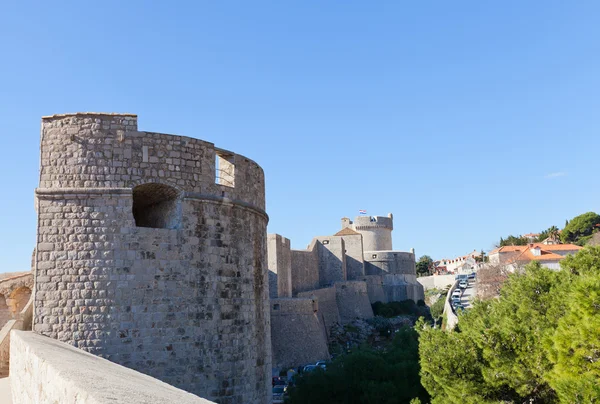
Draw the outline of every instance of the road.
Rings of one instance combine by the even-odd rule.
[[[469,286],[465,289],[461,297],[461,304],[467,309],[471,307],[471,303],[472,299],[476,296],[476,285],[474,280],[469,282]]]

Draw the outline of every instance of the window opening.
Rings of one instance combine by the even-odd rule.
[[[221,185],[229,187],[235,187],[235,170],[234,157],[232,154],[228,154],[216,152],[215,159],[215,183]]]
[[[152,183],[147,183],[133,188],[133,205],[132,210],[136,227],[142,227],[172,229],[176,229],[180,227],[181,219],[179,197],[179,192],[174,188],[167,185]]]

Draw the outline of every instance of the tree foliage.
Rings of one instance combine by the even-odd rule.
[[[418,335],[413,329],[405,327],[398,331],[390,348],[385,351],[377,351],[371,348],[364,347],[350,354],[336,358],[328,367],[326,371],[317,371],[302,375],[298,378],[296,386],[290,390],[289,404],[303,404],[307,403],[318,404],[352,404],[356,403],[377,404],[409,404],[415,397],[425,402],[429,401],[428,394],[421,385],[419,378]]]
[[[426,276],[431,274],[433,267],[433,260],[430,256],[426,255],[422,255],[416,264],[416,271],[418,276]]]
[[[501,290],[499,299],[476,302],[471,310],[461,316],[458,331],[448,333],[419,323],[422,384],[432,396],[432,403],[491,403],[514,402],[559,403],[587,403],[600,402],[600,267],[600,247],[587,247],[575,256],[570,256],[561,261],[562,271],[552,271],[535,262],[527,266],[524,273],[510,275]]]
[[[584,245],[591,237],[594,231],[599,229],[598,225],[600,225],[600,215],[593,212],[587,212],[570,220],[561,233],[561,239],[563,243],[572,243],[580,245]]]
[[[507,239],[501,238],[499,243],[497,245],[498,247],[509,246],[516,246],[527,245],[529,241],[528,240],[527,238],[521,236],[517,236],[510,235],[506,238]]]

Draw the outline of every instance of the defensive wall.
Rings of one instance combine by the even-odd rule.
[[[336,298],[340,315],[341,323],[347,323],[359,318],[360,319],[368,319],[374,317],[367,290],[367,284],[362,281],[347,281],[343,282],[335,282]]]
[[[11,330],[31,330],[32,326],[32,314],[33,306],[32,301],[33,277],[31,272],[12,274],[12,276],[4,278],[0,281],[0,377],[6,377],[9,373],[10,335]]]
[[[277,234],[269,234],[267,237],[268,249],[268,267],[270,270],[270,297],[274,298],[281,297],[292,297],[291,259],[291,249],[290,240]]]
[[[384,290],[383,285],[383,277],[380,275],[364,275],[360,280],[366,283],[369,300],[372,304],[376,302],[388,302],[388,299]]]
[[[298,298],[309,298],[318,302],[318,310],[317,314],[323,325],[327,337],[329,338],[329,332],[332,326],[337,323],[341,323],[340,313],[338,307],[336,288],[337,287],[333,286],[331,287],[318,289],[306,292],[302,292],[298,294]]]
[[[327,338],[323,324],[318,317],[319,305],[318,299],[304,298],[283,298],[279,299],[271,299],[271,334],[273,357],[273,367],[277,369],[283,369],[295,367],[301,364],[315,363],[320,360],[326,360],[330,358],[328,349]]]
[[[272,303],[281,298],[310,298],[317,302],[316,316],[321,322],[328,338],[331,327],[337,323],[348,323],[358,318],[365,319],[373,317],[371,304],[380,301],[384,303],[409,299],[416,301],[424,299],[424,288],[417,282],[414,252],[392,251],[391,232],[393,228],[393,215],[386,216],[357,217],[354,223],[347,218],[342,218],[342,230],[331,236],[320,236],[313,238],[306,250],[292,250],[288,239],[276,234],[268,235],[269,276],[271,288],[270,297]],[[309,362],[295,362],[291,359],[301,360],[291,347],[279,344],[276,340],[291,340],[297,336],[289,336],[290,329],[284,323],[272,321],[273,357],[286,359],[273,361],[277,366],[284,363],[296,366]],[[286,314],[288,322],[302,323],[300,311],[291,311]],[[309,346],[317,342],[309,340],[317,334],[311,333],[298,343]],[[272,317],[278,314],[271,308]]]
[[[13,331],[11,337],[11,371],[10,382],[13,404],[50,403],[75,403],[98,404],[118,403],[139,404],[160,404],[167,403],[190,404],[210,404],[211,402],[176,388],[153,378],[77,349],[68,344],[28,331]]]
[[[458,286],[459,280],[456,280],[451,287],[445,299],[445,302],[443,314],[446,319],[446,330],[452,330],[458,323],[458,318],[451,306],[451,296],[454,291]]]
[[[430,275],[432,276],[418,277],[416,280],[422,285],[425,290],[437,288],[438,289],[443,289],[452,285],[455,281],[455,275]]]
[[[415,301],[424,300],[424,290],[421,284],[417,283],[416,272],[415,255],[413,252],[391,251],[364,251],[365,271],[367,275],[382,277],[383,288],[385,296],[385,302],[406,300],[411,299]]]
[[[18,319],[19,315],[30,299],[33,287],[33,277],[31,273],[27,272],[11,276],[0,280],[0,330],[9,320]]]
[[[136,114],[75,113],[42,118],[40,186],[36,191],[36,205],[38,215],[37,250],[34,260],[35,283],[33,328],[35,332],[57,339],[130,368],[138,370],[180,388],[221,403],[270,403],[271,348],[266,239],[266,215],[263,171],[255,162],[241,155],[217,148],[211,143],[187,137],[138,131]]]

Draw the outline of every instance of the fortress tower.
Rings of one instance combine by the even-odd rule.
[[[211,143],[187,137],[137,131],[137,115],[125,114],[76,113],[42,118],[40,184],[35,194],[38,218],[37,251],[34,261],[34,331],[71,344],[81,349],[142,372],[205,398],[222,403],[269,403],[271,392],[270,318],[268,289],[264,176],[262,169],[248,158],[216,147]]]
[[[390,212],[387,216],[360,216],[356,217],[354,223],[347,218],[342,218],[342,228],[349,227],[363,236],[363,247],[364,251],[388,251],[392,250],[392,240],[391,233],[393,229],[393,216]]]

